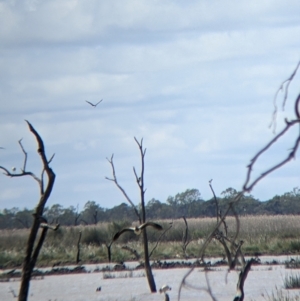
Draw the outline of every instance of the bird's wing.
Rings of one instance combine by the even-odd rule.
[[[143,224],[140,226],[140,229],[142,229],[148,226],[151,226],[157,230],[163,230],[163,227],[160,225],[156,223],[152,222],[147,222]]]
[[[94,104],[86,100],[87,103],[93,106],[96,106]]]
[[[102,99],[97,103],[94,105],[96,106],[101,102],[102,102],[103,99]]]
[[[113,238],[113,241],[117,240],[120,236],[121,235],[125,232],[129,231],[133,232],[131,231],[135,231],[131,228],[125,228],[115,234]]]

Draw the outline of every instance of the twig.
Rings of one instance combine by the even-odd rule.
[[[293,72],[287,79],[282,82],[275,94],[273,101],[274,106],[274,110],[272,114],[272,120],[270,126],[271,127],[273,123],[273,131],[275,134],[276,127],[276,123],[277,111],[278,111],[276,102],[278,94],[280,91],[284,90],[284,96],[282,106],[282,110],[284,110],[286,102],[288,95],[289,86],[292,81],[294,78],[298,70],[300,65],[300,61],[299,61],[294,71]]]
[[[219,210],[218,201],[213,188],[211,182],[212,184],[213,179],[212,178],[209,182],[209,185],[214,197],[215,203],[216,201],[216,211],[217,223],[219,220]]]

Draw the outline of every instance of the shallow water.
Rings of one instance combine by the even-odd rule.
[[[30,286],[29,301],[96,301],[120,300],[122,301],[155,300],[164,300],[164,296],[159,293],[150,294],[148,284],[143,269],[130,272],[126,271],[109,273],[116,278],[103,279],[104,272],[95,272],[69,275],[47,276],[39,280],[32,280]],[[193,289],[185,287],[182,289],[181,300],[212,300],[206,291],[208,287],[206,277],[216,299],[222,301],[232,300],[235,293],[238,276],[238,271],[232,271],[228,274],[226,267],[217,267],[210,271],[205,273],[202,268],[195,268],[188,278],[188,284],[200,288],[198,289]],[[300,274],[300,270],[291,270],[287,269],[282,265],[271,266],[263,265],[253,266],[247,277],[245,284],[245,300],[268,300],[267,296],[276,293],[276,289],[283,289],[283,284],[284,276],[293,273]],[[170,300],[177,300],[178,296],[178,289],[183,278],[189,270],[188,268],[181,268],[179,269],[171,269],[159,270],[153,269],[154,278],[158,289],[164,284],[168,284],[173,289],[169,292]],[[18,279],[17,281],[5,282],[0,283],[0,300],[16,300],[11,291],[18,293],[20,282]],[[96,288],[101,286],[101,292],[96,292]],[[299,293],[299,290],[294,290],[289,294]]]

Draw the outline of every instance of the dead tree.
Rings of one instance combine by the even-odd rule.
[[[199,251],[199,257],[203,258],[206,249],[212,238],[218,236],[218,239],[222,244],[229,259],[229,268],[234,267],[239,256],[243,258],[241,250],[242,242],[236,242],[239,232],[239,218],[235,213],[236,223],[236,228],[234,236],[229,240],[220,230],[221,225],[225,223],[225,219],[229,212],[234,210],[234,206],[241,200],[245,193],[251,192],[255,185],[275,170],[280,168],[295,158],[300,142],[300,132],[299,130],[295,140],[287,156],[268,168],[258,176],[254,177],[252,173],[254,167],[257,163],[258,159],[264,154],[281,138],[292,128],[300,125],[300,93],[295,100],[294,106],[295,112],[295,119],[291,120],[285,119],[285,125],[283,129],[260,150],[254,155],[247,167],[246,178],[241,190],[228,205],[225,211],[222,215],[217,216],[217,224],[205,241]],[[237,285],[237,291],[233,301],[243,301],[244,297],[244,284],[254,259],[250,259],[248,262],[242,261],[242,267]],[[287,100],[289,86],[300,67],[300,61],[296,68],[289,78],[282,83],[280,87],[276,92],[274,100],[274,109],[272,122],[275,132],[277,110],[276,99],[280,90],[284,90],[283,109]],[[195,268],[193,266],[184,276],[179,289],[178,300],[180,300],[181,291],[183,287],[188,287],[203,290],[202,287],[196,287],[188,282],[188,278]],[[204,290],[208,291],[212,299],[216,300],[207,280],[208,289],[204,289]],[[227,245],[228,241],[230,243],[231,251]],[[233,248],[235,251],[231,252]]]
[[[183,219],[185,224],[185,230],[183,234],[182,243],[182,247],[183,253],[185,258],[188,258],[188,256],[186,251],[188,244],[192,241],[188,239],[189,233],[188,223],[187,222],[185,216],[182,216]]]
[[[19,144],[25,156],[23,166],[19,173],[11,173],[7,168],[0,166],[6,176],[13,177],[31,176],[39,184],[40,194],[39,201],[35,210],[33,222],[27,242],[24,261],[23,259],[21,282],[18,299],[20,301],[26,301],[28,296],[31,275],[37,260],[40,251],[44,242],[47,232],[49,228],[58,228],[58,226],[51,226],[43,216],[45,205],[51,194],[55,180],[55,174],[52,170],[49,165],[52,160],[54,155],[49,159],[47,159],[43,141],[38,133],[30,123],[26,121],[29,127],[29,129],[35,137],[38,147],[37,151],[41,159],[43,168],[39,179],[34,173],[26,170],[27,158],[27,154],[23,147],[21,140],[19,140]],[[38,238],[38,232],[41,227],[42,231]],[[47,178],[46,184],[44,178],[45,173]]]
[[[133,170],[136,180],[138,186],[140,191],[140,195],[141,213],[138,212],[138,210],[123,188],[120,185],[117,180],[115,169],[113,161],[113,154],[110,160],[108,160],[112,168],[113,178],[105,178],[115,183],[132,207],[138,219],[140,225],[146,223],[145,200],[144,178],[144,168],[146,149],[143,148],[143,138],[140,143],[136,138],[134,138],[139,148],[141,159],[141,171],[139,176],[133,166]],[[146,227],[142,229],[143,242],[144,250],[144,258],[145,270],[149,286],[151,292],[156,292],[156,287],[150,263],[149,256],[148,241]]]
[[[112,239],[110,242],[111,243],[105,243],[105,245],[107,249],[108,258],[109,264],[111,261],[111,248],[113,241]]]
[[[77,264],[81,261],[80,258],[80,243],[82,235],[82,231],[79,231],[79,235],[77,243],[77,249],[76,260],[76,264]]]
[[[81,215],[81,213],[79,213],[79,206],[77,203],[76,211],[74,215],[74,226],[77,226],[79,223],[79,219]]]

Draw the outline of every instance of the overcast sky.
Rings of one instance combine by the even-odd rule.
[[[240,190],[246,178],[246,167],[250,160],[274,135],[270,125],[275,93],[282,81],[290,76],[300,58],[300,1],[210,1],[154,1],[130,0],[108,1],[44,0],[10,1],[0,0],[0,147],[0,165],[20,171],[23,164],[24,156],[18,144],[20,138],[28,155],[27,170],[41,176],[41,164],[36,151],[36,142],[24,120],[31,122],[44,141],[48,158],[55,153],[51,166],[57,177],[48,206],[59,203],[66,207],[79,205],[80,211],[88,200],[94,200],[106,209],[127,201],[114,184],[104,178],[111,177],[111,168],[106,159],[113,154],[118,181],[135,203],[140,199],[132,168],[140,169],[140,153],[134,138],[143,139],[143,145],[147,150],[145,160],[145,173],[146,201],[155,198],[164,203],[168,197],[191,188],[199,189],[204,200],[212,198],[208,182],[211,178],[217,196],[228,187]],[[31,177],[9,178],[0,173],[0,209],[16,207],[33,209],[39,198],[38,185]],[[260,200],[264,201],[300,186],[300,162],[299,153],[297,158],[259,183],[251,193]],[[295,132],[287,136],[279,147],[271,150],[254,168],[256,175],[285,156],[295,140]],[[293,103],[299,91],[299,73],[291,85],[285,110],[281,111],[282,93],[278,97],[277,133],[282,127],[284,118],[294,118]],[[101,103],[95,108],[87,104],[85,100],[95,103],[102,99]]]

